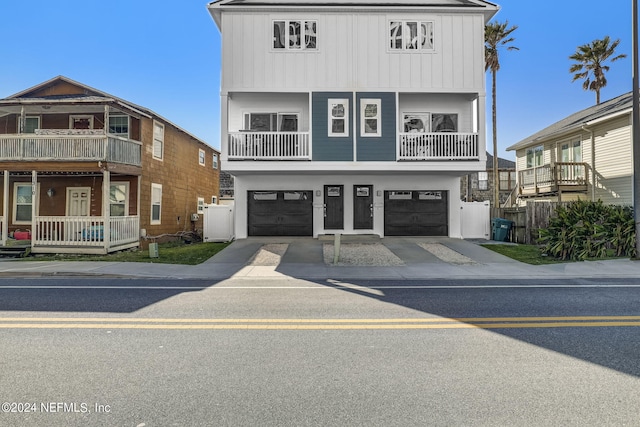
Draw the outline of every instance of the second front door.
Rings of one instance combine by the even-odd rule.
[[[354,229],[373,229],[373,186],[369,185],[354,185]]]

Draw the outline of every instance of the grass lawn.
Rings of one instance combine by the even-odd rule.
[[[534,265],[554,264],[564,262],[571,262],[569,261],[561,261],[549,256],[543,256],[540,250],[537,246],[520,244],[516,245],[486,244],[488,245],[482,245],[483,247],[494,251],[503,255],[514,259],[518,261]]]
[[[159,258],[150,258],[148,250],[132,250],[117,252],[105,255],[73,255],[69,254],[49,255],[33,255],[22,259],[26,260],[57,261],[98,261],[121,262],[142,262],[153,263],[176,264],[197,265],[207,260],[229,245],[231,243],[193,243],[187,244],[180,242],[163,243],[158,245]]]

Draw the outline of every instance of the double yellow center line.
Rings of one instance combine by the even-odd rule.
[[[189,330],[392,330],[443,329],[510,329],[533,328],[582,328],[605,327],[640,327],[640,316],[567,316],[563,317],[519,317],[455,318],[409,318],[365,319],[193,319],[167,318],[126,318],[106,317],[102,318],[48,317],[18,317],[0,318],[0,329],[126,329]]]

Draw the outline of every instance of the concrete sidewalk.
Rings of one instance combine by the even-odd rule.
[[[472,241],[446,238],[388,237],[382,239],[366,236],[345,237],[341,240],[342,252],[350,250],[358,255],[358,262],[375,264],[371,265],[333,265],[333,257],[327,257],[327,250],[333,251],[333,239],[293,238],[252,238],[236,241],[212,258],[197,266],[151,263],[69,261],[21,261],[6,259],[0,261],[0,276],[17,278],[29,276],[102,276],[219,280],[233,278],[249,278],[262,279],[287,277],[312,280],[325,279],[383,279],[406,280],[435,279],[521,279],[640,278],[640,262],[628,260],[591,261],[537,266],[528,265],[498,254],[479,245],[488,241]],[[382,256],[381,260],[367,257],[370,249],[371,257]]]

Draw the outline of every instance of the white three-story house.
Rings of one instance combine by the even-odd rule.
[[[460,176],[486,169],[485,112],[484,26],[498,12],[498,6],[483,0],[401,0],[395,3],[372,0],[316,0],[301,2],[286,0],[218,0],[207,6],[222,36],[221,135],[222,164],[235,177],[236,237],[276,235],[375,234],[382,236],[440,236],[461,237],[460,210]]]

